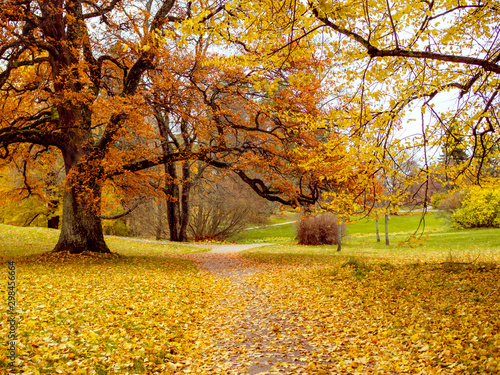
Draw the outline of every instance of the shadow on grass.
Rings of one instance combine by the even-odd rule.
[[[126,268],[135,267],[138,269],[160,269],[192,271],[196,269],[193,265],[191,261],[175,257],[164,256],[155,254],[149,255],[124,255],[116,253],[107,254],[86,252],[79,254],[72,254],[65,252],[54,253],[50,251],[42,254],[33,254],[15,258],[16,263],[28,265],[43,265],[45,264],[67,266],[87,267],[98,266],[109,266],[118,269],[122,267]]]

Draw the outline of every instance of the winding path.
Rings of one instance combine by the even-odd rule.
[[[305,321],[295,322],[299,315],[300,306],[291,309],[283,306],[270,291],[262,290],[256,283],[255,277],[265,279],[267,273],[272,272],[267,266],[242,257],[237,252],[272,244],[255,244],[251,245],[216,245],[208,252],[179,255],[181,258],[193,261],[202,272],[206,272],[208,277],[216,277],[226,290],[224,299],[213,310],[202,324],[198,337],[200,341],[206,343],[202,358],[181,364],[182,372],[206,374],[248,374],[252,375],[263,374],[310,374],[308,360],[304,357],[313,354],[316,361],[326,363],[331,361],[330,354],[317,348],[309,339],[304,331]]]

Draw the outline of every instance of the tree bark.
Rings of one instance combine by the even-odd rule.
[[[82,202],[82,198],[78,199],[77,194],[74,187],[71,187],[65,191],[63,198],[63,210],[61,231],[59,240],[52,252],[68,251],[72,254],[78,254],[87,251],[101,253],[111,253],[105,242],[100,217],[100,212],[96,212],[85,207],[85,202]]]
[[[47,228],[56,229],[60,228],[59,227],[59,225],[60,217],[58,216],[52,216],[54,217],[50,217],[47,222]]]
[[[167,200],[166,204],[167,208],[167,218],[169,229],[169,236],[171,241],[181,241],[179,237],[179,221],[180,216],[179,207],[179,188],[176,183],[177,175],[174,163],[166,163],[165,166],[165,187],[164,191],[167,196]]]
[[[182,182],[181,189],[177,181],[177,173],[174,162],[165,165],[166,179],[166,183],[165,192],[167,196],[167,217],[171,241],[183,242],[187,240],[187,230],[189,218],[189,214],[190,206],[189,202],[191,185],[190,180],[190,172],[188,163],[183,163],[182,168]]]
[[[155,237],[157,241],[160,240],[164,239],[164,229],[163,212],[162,208],[161,201],[159,201],[157,206],[158,212],[158,220],[156,228],[156,233]]]
[[[47,227],[53,229],[58,229],[59,227],[59,223],[60,219],[58,215],[54,215],[55,212],[60,201],[56,200],[50,200],[48,204],[49,217],[47,221]]]
[[[337,251],[341,251],[342,245],[342,225],[339,221],[337,231]]]
[[[388,214],[385,214],[385,242],[388,247],[389,245],[389,232],[388,228],[389,216]]]
[[[183,162],[182,169],[183,179],[181,199],[181,205],[180,210],[181,214],[180,223],[179,237],[179,241],[187,241],[187,230],[189,219],[190,206],[189,202],[191,186],[190,175],[190,171],[188,162]]]
[[[380,242],[379,224],[378,217],[376,217],[376,236],[377,242]]]
[[[102,171],[100,164],[100,155],[82,152],[80,133],[76,133],[72,142],[62,149],[67,177],[66,186],[63,196],[63,210],[60,237],[53,251],[54,252],[68,251],[72,254],[79,254],[85,251],[101,253],[111,253],[105,242],[101,219],[101,183],[98,178]]]

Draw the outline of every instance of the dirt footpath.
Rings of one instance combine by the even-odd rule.
[[[228,291],[223,300],[202,325],[200,333],[200,340],[208,345],[203,351],[202,359],[191,360],[182,367],[182,372],[202,374],[293,374],[311,373],[308,368],[309,362],[302,356],[316,352],[315,360],[325,363],[331,360],[326,353],[317,351],[304,334],[301,326],[293,323],[297,315],[297,311],[279,308],[279,301],[275,301],[272,294],[261,291],[251,280],[252,276],[259,277],[269,271],[262,265],[244,258],[236,252],[264,245],[215,245],[210,252],[181,255],[182,258],[192,260],[200,270],[207,272],[207,277],[217,277],[221,283],[229,283]]]

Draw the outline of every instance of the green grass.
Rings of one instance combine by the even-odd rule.
[[[290,223],[292,224],[287,224],[274,226],[270,226],[254,229],[247,230],[240,233],[228,239],[231,242],[235,242],[243,244],[258,243],[280,243],[280,242],[293,240],[296,236],[296,227],[295,223]]]
[[[296,224],[291,222],[297,220],[297,213],[293,212],[283,212],[283,213],[271,216],[269,219],[270,225],[264,226],[258,228],[248,229],[227,239],[228,242],[235,242],[243,244],[262,243],[278,243],[295,239],[296,235]]]
[[[396,233],[407,233],[409,234],[415,232],[420,225],[425,224],[425,231],[449,231],[453,229],[449,221],[435,212],[431,212],[426,215],[423,222],[421,213],[415,213],[404,215],[391,215],[389,221],[389,229],[390,235]],[[361,219],[359,221],[349,225],[348,233],[353,235],[366,234],[375,236],[376,225],[374,219]],[[379,219],[379,230],[382,238],[384,234],[384,216]]]
[[[279,214],[272,215],[269,220],[270,220],[270,224],[277,224],[294,221],[297,220],[299,214],[295,212],[288,212],[286,211]]]
[[[32,227],[26,228],[0,224],[0,257],[17,257],[42,254],[51,251],[56,244],[59,236],[59,230]],[[122,255],[131,256],[150,256],[168,254],[181,254],[207,251],[207,249],[183,245],[159,244],[144,242],[140,242],[132,239],[111,237],[106,239],[106,242],[111,251]]]
[[[294,241],[297,235],[295,222],[290,224],[271,226],[247,230],[233,237],[229,240],[241,243],[276,243]],[[390,237],[398,236],[402,235],[408,237],[416,231],[421,220],[421,214],[411,214],[403,216],[391,216],[389,223],[389,227]],[[362,219],[357,222],[348,225],[348,235],[356,237],[366,235],[375,237],[375,220],[371,219]],[[448,222],[434,213],[430,213],[425,218],[425,232],[438,231],[448,231],[453,230]],[[276,223],[281,223],[297,219],[295,215],[285,217],[271,218],[271,222]],[[384,234],[384,222],[382,218],[379,222],[379,227],[381,238]]]
[[[384,221],[379,219],[379,226],[381,242],[376,243],[375,226],[375,220],[363,219],[348,226],[348,234],[343,240],[342,252],[337,252],[337,246],[300,246],[296,244],[295,224],[249,230],[237,240],[241,243],[274,243],[275,245],[245,252],[246,256],[261,261],[279,263],[329,263],[338,261],[338,257],[346,258],[353,257],[380,259],[396,262],[415,261],[432,262],[437,261],[441,262],[450,259],[465,261],[498,261],[500,256],[500,229],[494,228],[461,230],[453,228],[447,219],[436,213],[429,213],[425,218],[425,231],[421,237],[421,230],[413,237],[421,219],[421,215],[415,214],[396,216],[391,216],[389,223],[389,234],[390,246],[385,246],[384,229]]]
[[[389,246],[385,246],[384,224],[383,220],[379,220],[379,226],[381,242],[376,243],[375,226],[374,220],[363,220],[349,226],[349,235],[345,241],[345,249],[354,248],[375,254],[379,254],[388,251],[392,253],[396,251],[402,254],[410,253],[427,254],[434,252],[463,256],[476,253],[487,254],[491,250],[496,251],[500,250],[500,229],[496,228],[478,229],[457,229],[452,227],[450,222],[438,213],[430,213],[425,218],[425,225],[417,231],[421,218],[418,214],[403,216],[392,216],[389,222]]]
[[[45,253],[53,249],[59,237],[59,231],[51,229],[30,227],[30,228],[19,227],[0,224],[0,256],[5,257],[15,257],[33,255]]]

